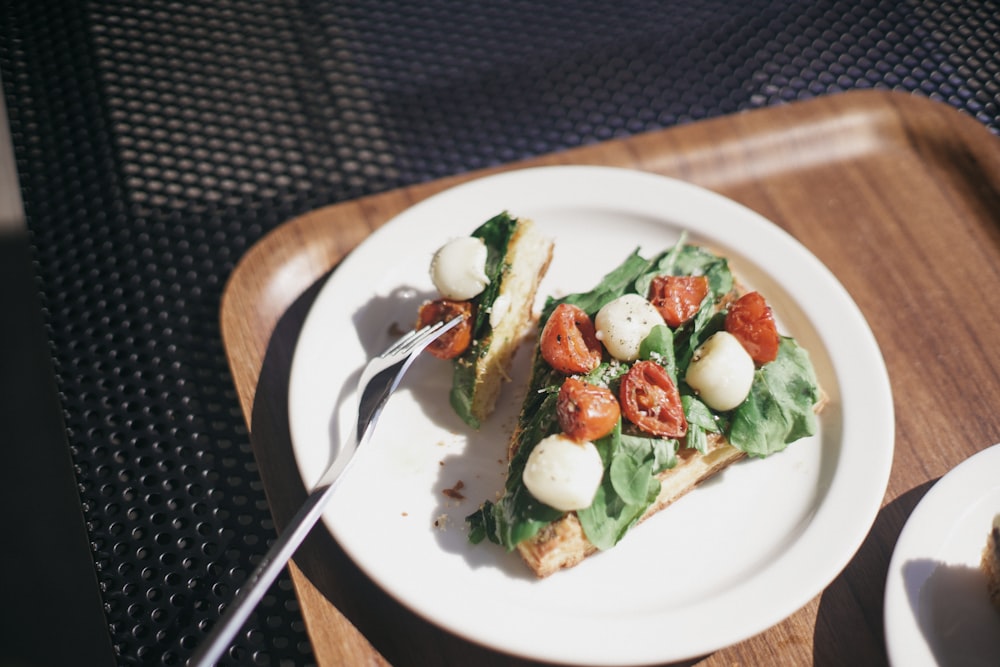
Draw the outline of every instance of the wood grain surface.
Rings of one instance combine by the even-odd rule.
[[[289,444],[286,403],[290,361],[298,332],[311,302],[330,270],[374,229],[411,204],[456,183],[505,169],[554,164],[597,164],[627,167],[675,177],[709,188],[754,209],[792,234],[831,269],[862,309],[883,352],[894,394],[896,437],[893,467],[883,505],[865,542],[841,575],[804,607],[764,633],[689,663],[703,665],[884,665],[883,594],[890,555],[904,523],[919,500],[939,477],[969,456],[1000,441],[1000,167],[1000,141],[973,120],[943,104],[901,93],[867,91],[840,94],[696,123],[585,147],[330,206],[289,221],[260,241],[244,256],[227,285],[220,312],[224,342],[272,512],[279,530],[305,496]],[[360,572],[323,528],[316,529],[298,553],[290,570],[320,665],[526,665],[534,663],[489,650],[453,636],[401,607]]]

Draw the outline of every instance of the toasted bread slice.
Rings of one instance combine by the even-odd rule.
[[[540,347],[535,350],[529,386],[514,433],[508,444],[509,471],[504,493],[496,502],[488,501],[469,517],[471,542],[487,539],[516,552],[539,578],[576,565],[592,554],[612,547],[628,530],[669,506],[707,479],[746,456],[761,457],[779,452],[792,442],[817,432],[817,417],[826,401],[806,352],[793,339],[776,334],[777,351],[750,368],[755,375],[748,395],[733,408],[712,409],[686,384],[688,422],[687,433],[677,437],[651,437],[626,421],[624,409],[617,430],[599,438],[605,472],[598,493],[585,509],[560,511],[528,489],[539,481],[538,472],[555,463],[531,463],[539,442],[561,432],[557,417],[557,395],[567,376],[546,362]],[[698,315],[692,315],[670,334],[646,335],[647,358],[674,368],[680,383],[701,344],[721,328],[723,321],[747,291],[730,272],[725,258],[697,247],[679,245],[647,260],[634,253],[591,291],[548,301],[542,317],[549,317],[559,303],[576,303],[590,317],[618,294],[643,294],[649,275],[660,275],[678,263],[692,275],[706,275],[714,291],[700,302]],[[598,368],[586,373],[593,385],[614,389],[631,362],[605,358]],[[565,475],[559,471],[541,483],[564,484]],[[644,474],[652,474],[644,493],[641,479]]]
[[[431,354],[453,362],[453,375],[449,401],[456,414],[470,426],[477,429],[493,412],[504,382],[509,380],[509,371],[515,351],[524,340],[535,319],[534,306],[538,287],[551,262],[554,245],[538,228],[533,221],[502,212],[482,224],[468,237],[455,238],[440,249],[431,263],[432,278],[442,298],[425,302],[420,308],[417,327],[459,314],[466,319],[454,330],[428,348]]]
[[[514,232],[507,244],[504,269],[497,298],[486,307],[490,310],[491,330],[484,341],[475,341],[473,345],[486,345],[485,351],[476,356],[471,406],[470,412],[474,420],[481,423],[493,412],[503,383],[510,380],[509,371],[513,356],[534,321],[534,304],[539,283],[548,270],[553,254],[553,242],[542,234],[532,220],[518,218]]]

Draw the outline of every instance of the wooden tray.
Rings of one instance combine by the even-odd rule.
[[[706,665],[762,664],[869,665],[886,663],[882,619],[884,586],[891,552],[908,514],[936,479],[969,456],[1000,439],[1000,302],[1000,141],[972,119],[943,104],[900,93],[853,92],[706,121],[542,157],[504,168],[559,164],[604,164],[660,173],[699,184],[747,205],[789,231],[835,273],[865,314],[883,351],[894,393],[897,440],[891,478],[883,506],[868,537],[843,574],[802,609],[765,633],[694,662]],[[234,272],[222,300],[221,323],[225,346],[273,515],[279,529],[306,495],[291,455],[286,406],[290,358],[305,314],[329,270],[374,229],[411,204],[455,184],[502,168],[441,180],[323,208],[287,222],[250,249]],[[399,605],[364,576],[320,527],[300,550],[290,569],[319,664],[522,665],[531,663],[479,647],[437,628]]]

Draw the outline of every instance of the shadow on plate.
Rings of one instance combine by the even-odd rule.
[[[1000,664],[1000,617],[989,602],[985,576],[979,568],[956,564],[948,564],[928,559],[914,559],[903,564],[903,576],[911,609],[938,665],[942,667],[994,667]]]

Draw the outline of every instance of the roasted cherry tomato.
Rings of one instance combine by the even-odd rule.
[[[612,391],[606,388],[594,385],[571,376],[563,383],[557,398],[556,413],[561,430],[569,438],[579,441],[593,441],[607,435],[615,426],[620,416],[620,409],[617,399]]]
[[[656,276],[651,283],[648,299],[653,306],[657,308],[666,323],[671,327],[675,328],[691,319],[698,311],[701,303],[710,291],[707,276]]]
[[[654,361],[644,360],[636,363],[622,378],[619,395],[622,412],[626,418],[645,433],[670,438],[680,438],[687,434],[687,424],[677,387],[665,369]]]
[[[750,292],[742,296],[729,306],[724,325],[725,330],[739,339],[758,367],[774,360],[777,356],[779,344],[779,336],[772,312],[762,295],[757,292]]]
[[[460,315],[464,318],[460,323],[428,345],[426,350],[436,357],[443,359],[452,359],[462,354],[471,345],[472,333],[472,321],[473,305],[467,301],[456,301],[443,298],[426,302],[420,307],[416,327],[420,328],[438,322],[448,321]]]
[[[589,316],[579,307],[568,304],[561,304],[556,307],[543,328],[540,340],[540,349],[542,357],[555,369],[566,374],[586,373],[597,367],[602,360],[602,346],[596,335],[594,324]]]

